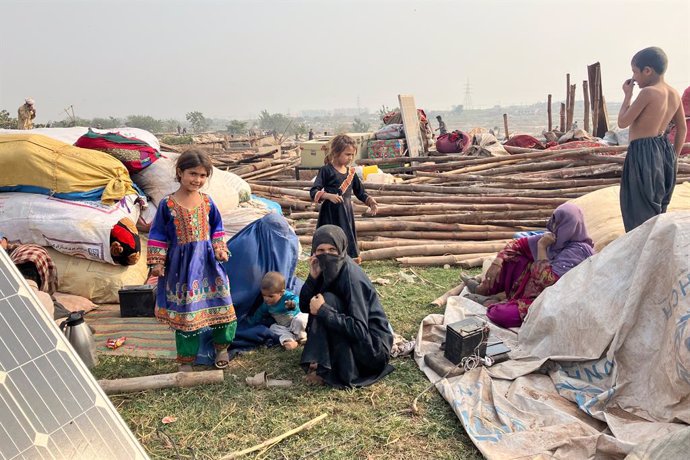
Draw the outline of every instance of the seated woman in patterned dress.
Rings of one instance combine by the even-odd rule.
[[[503,327],[520,327],[532,302],[540,295],[543,290],[552,285],[567,272],[595,253],[593,244],[587,233],[582,212],[575,204],[565,203],[556,209],[547,223],[547,233],[513,240],[499,253],[480,284],[472,278],[462,277],[471,293],[468,297],[488,307],[487,316],[493,323]],[[500,300],[504,294],[506,300]]]

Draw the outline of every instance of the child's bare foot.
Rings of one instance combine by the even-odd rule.
[[[296,341],[292,340],[288,340],[284,342],[283,342],[282,346],[287,350],[293,350],[297,348],[299,344]]]

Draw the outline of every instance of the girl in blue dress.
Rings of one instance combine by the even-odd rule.
[[[175,330],[177,360],[182,371],[190,371],[199,349],[199,334],[204,327],[212,328],[216,354],[215,366],[224,369],[229,363],[227,348],[234,338],[237,324],[227,275],[220,263],[228,260],[228,252],[223,240],[224,233],[221,215],[209,196],[199,191],[212,173],[212,163],[207,154],[201,151],[191,150],[180,155],[176,164],[176,179],[181,184],[177,191],[161,200],[149,234],[147,263],[152,267],[152,274],[159,276],[156,305],[156,317]]]

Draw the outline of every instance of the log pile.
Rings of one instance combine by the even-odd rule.
[[[233,173],[246,180],[266,179],[285,174],[300,164],[299,150],[295,148],[289,149],[276,145],[262,147],[237,150],[232,149],[219,152],[212,152],[211,156],[214,166]]]
[[[401,159],[377,159],[359,160],[359,164],[402,165],[385,171],[399,174],[407,179],[395,184],[365,184],[368,193],[378,201],[379,210],[376,216],[368,215],[368,208],[353,198],[359,244],[363,261],[395,259],[404,265],[441,265],[480,266],[483,259],[501,249],[516,232],[543,229],[548,218],[558,205],[587,193],[619,183],[625,157],[626,146],[608,146],[559,150],[534,150],[505,146],[511,156],[477,158],[457,155],[438,155],[421,158],[419,162],[401,163]],[[309,192],[312,182],[291,180],[287,171],[297,160],[290,158],[270,159],[270,165],[258,157],[246,163],[241,160],[228,164],[229,170],[242,172],[256,194],[278,202],[283,208],[285,215],[295,222],[295,229],[303,245],[309,245],[316,225],[320,205],[311,201]],[[681,158],[678,167],[678,183],[690,180],[690,160]],[[257,170],[241,169],[251,165]]]

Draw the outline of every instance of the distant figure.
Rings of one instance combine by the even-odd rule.
[[[34,105],[34,100],[30,97],[25,99],[25,103],[19,107],[18,112],[18,124],[17,129],[22,130],[28,130],[33,129],[33,120],[36,116],[36,111]]]
[[[572,130],[575,131],[579,128],[578,127],[577,121],[575,121],[572,126]]]
[[[182,130],[182,134],[185,135],[187,134],[187,130],[185,126]]]
[[[439,124],[439,127],[435,130],[439,131],[439,134],[442,135],[447,134],[447,128],[445,123],[440,115],[439,114],[436,118]]]
[[[640,51],[633,56],[631,63],[633,76],[623,83],[624,100],[619,112],[618,123],[620,128],[630,127],[629,134],[630,140],[621,178],[620,202],[625,231],[629,232],[649,219],[666,211],[671,199],[676,180],[677,157],[681,151],[686,133],[685,115],[679,94],[665,82],[664,77],[668,62],[665,52],[657,47],[649,47]],[[671,120],[677,127],[673,147],[664,133]],[[641,91],[631,104],[633,89],[636,81]]]
[[[181,126],[179,125],[177,125],[177,134],[180,135],[182,131]]]
[[[308,134],[308,140],[313,140],[314,138],[314,133],[313,129],[310,128]]]

